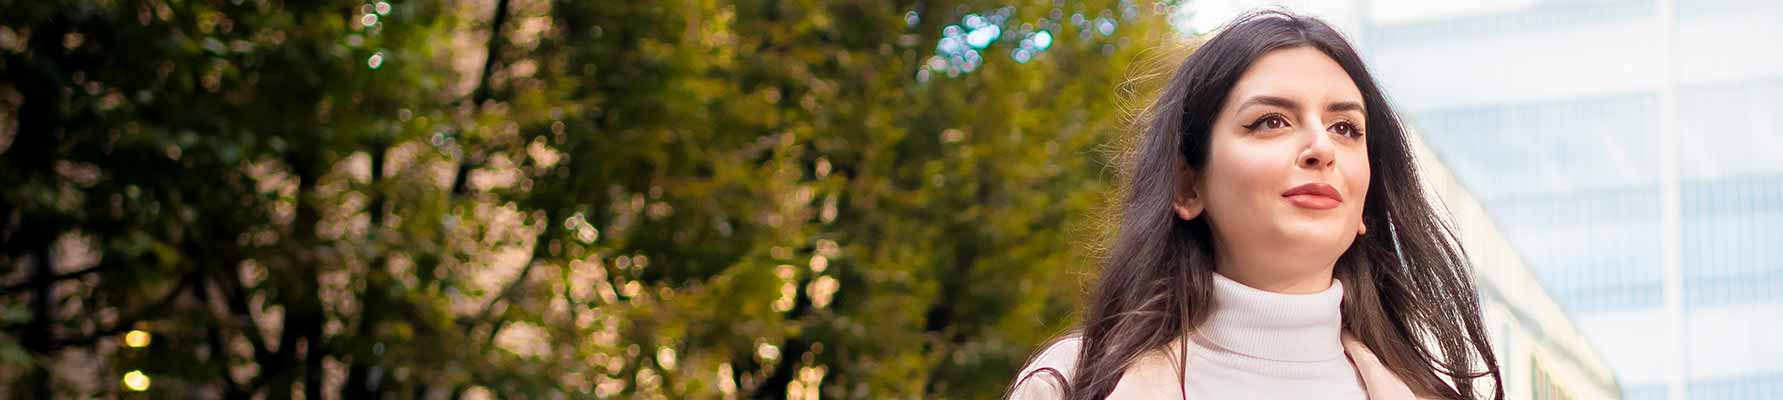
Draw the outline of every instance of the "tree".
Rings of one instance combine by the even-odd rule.
[[[220,397],[322,398],[595,395],[599,397],[994,397],[1038,343],[1068,327],[1093,260],[1126,120],[1148,81],[1127,82],[1174,39],[1159,13],[1172,5],[1113,1],[1054,3],[807,1],[592,2],[561,0],[186,3],[127,1],[6,4],[0,26],[3,84],[0,159],[0,262],[7,270],[3,379],[18,397],[116,392],[125,370],[155,378],[150,390]],[[119,347],[123,332],[146,331],[155,339],[145,348]]]

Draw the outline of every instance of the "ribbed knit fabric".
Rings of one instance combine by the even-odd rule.
[[[1187,366],[1184,376],[1187,399],[1366,399],[1363,382],[1342,343],[1342,284],[1334,280],[1327,290],[1309,294],[1280,294],[1252,288],[1216,273],[1214,277],[1214,311],[1204,323],[1188,336]],[[1070,379],[1081,337],[1068,337],[1050,346],[1021,372],[1021,377],[1041,376],[1021,382],[1012,394],[1015,399],[1058,399],[1060,381],[1034,372],[1044,369],[1056,372],[1060,378]],[[1153,391],[1175,393],[1176,385],[1170,385]],[[1175,365],[1173,359],[1161,366]],[[1178,394],[1161,397],[1177,398]]]
[[[1342,320],[1340,309],[1343,293],[1342,283],[1334,280],[1327,290],[1309,294],[1282,294],[1255,289],[1216,273],[1214,277],[1215,312],[1190,336],[1186,374],[1187,397],[1192,399],[1283,398],[1366,399],[1360,378],[1345,353],[1341,340]]]

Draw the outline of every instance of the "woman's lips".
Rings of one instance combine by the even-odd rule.
[[[1321,183],[1309,183],[1298,186],[1283,193],[1283,197],[1292,204],[1299,207],[1324,210],[1338,207],[1342,202],[1342,197],[1332,186]]]

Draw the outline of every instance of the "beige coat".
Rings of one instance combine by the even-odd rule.
[[[1127,371],[1108,398],[1122,400],[1134,399],[1145,400],[1183,399],[1180,370],[1175,366],[1179,359],[1173,350],[1151,352],[1137,360]],[[1427,398],[1416,396],[1408,385],[1388,369],[1362,342],[1346,333],[1341,338],[1346,354],[1355,366],[1368,398],[1372,400],[1422,400]],[[1068,377],[1075,360],[1077,343],[1060,343],[1042,354],[1019,375],[1026,378],[1032,370],[1043,367],[1053,368]],[[1022,400],[1059,398],[1060,391],[1046,379],[1029,379],[1017,386],[1010,398]],[[1173,345],[1166,348],[1175,349],[1182,347]]]

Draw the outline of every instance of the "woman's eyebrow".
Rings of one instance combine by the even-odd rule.
[[[1293,112],[1297,112],[1302,109],[1300,103],[1288,98],[1268,95],[1260,95],[1251,97],[1240,103],[1237,109],[1241,111],[1250,106],[1257,105],[1265,105],[1285,108]],[[1326,107],[1326,112],[1365,111],[1364,107],[1360,102],[1352,101],[1339,101],[1328,104]]]
[[[1238,105],[1237,110],[1241,111],[1252,105],[1265,105],[1285,108],[1297,112],[1301,108],[1298,102],[1284,97],[1265,95],[1259,95],[1248,98]]]
[[[1326,108],[1327,112],[1361,111],[1365,110],[1363,105],[1361,103],[1352,101],[1341,101],[1328,104]]]

